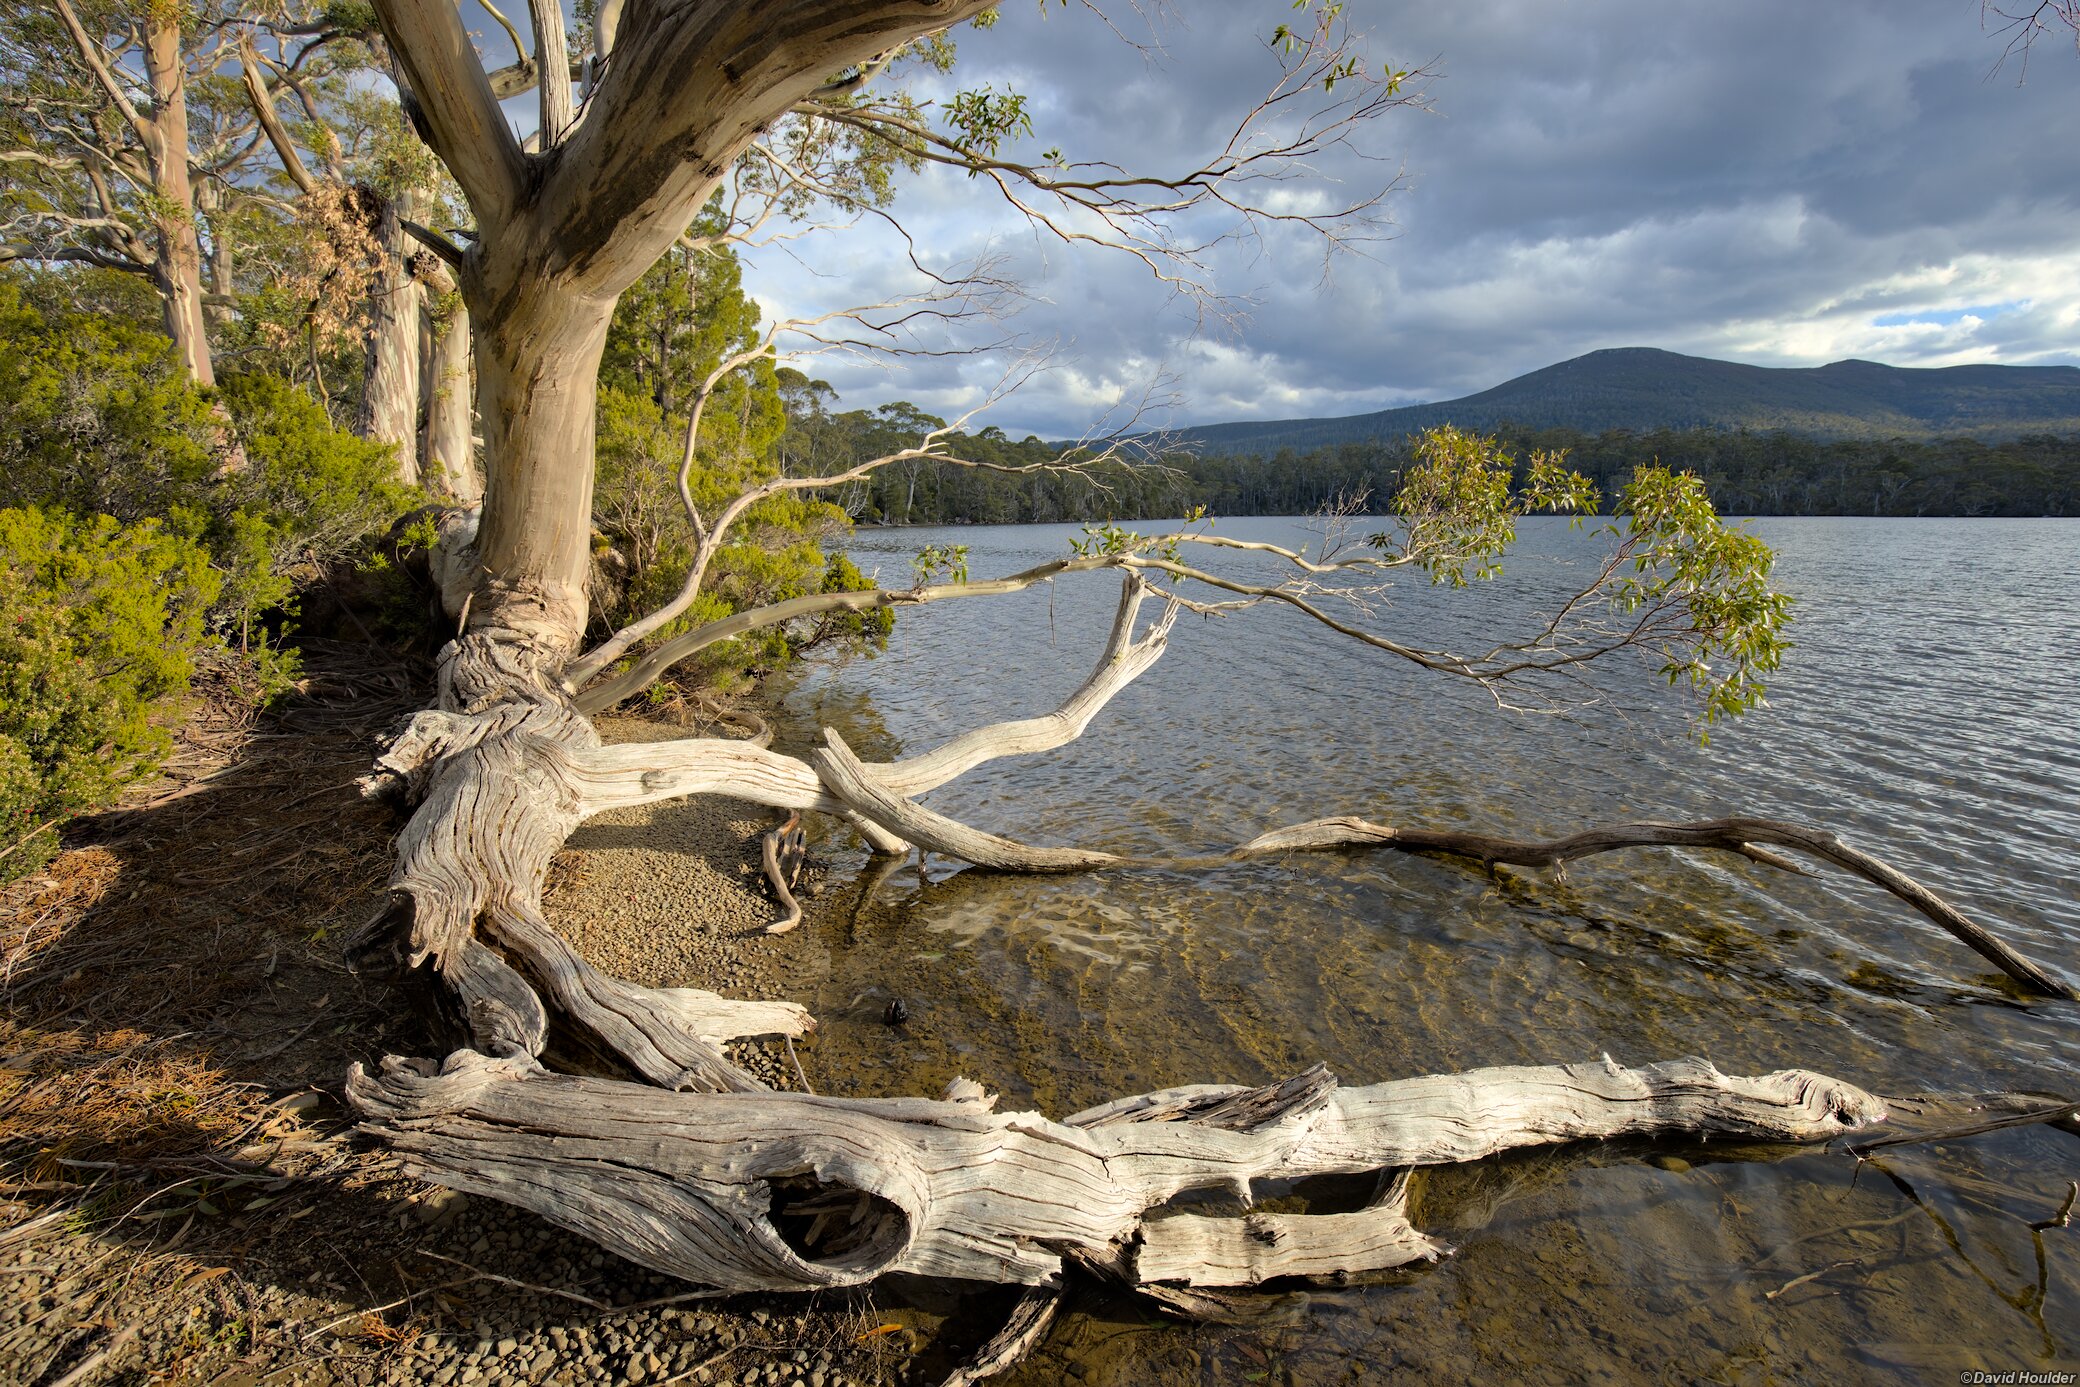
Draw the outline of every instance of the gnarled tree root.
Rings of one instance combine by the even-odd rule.
[[[1407,1225],[1397,1196],[1359,1214],[1205,1217],[1162,1208],[1182,1193],[1218,1188],[1247,1198],[1251,1182],[1469,1161],[1520,1147],[1603,1138],[1670,1134],[1774,1142],[1825,1142],[1883,1119],[1882,1103],[1849,1084],[1800,1070],[1737,1078],[1693,1058],[1629,1069],[1612,1062],[1490,1069],[1344,1089],[1321,1068],[1271,1088],[1202,1087],[1142,1095],[1055,1123],[1034,1112],[995,1114],[968,1089],[955,1099],[840,1099],[779,1092],[668,1093],[608,1080],[549,1073],[527,1056],[493,1057],[463,1050],[440,1068],[404,1059],[350,1075],[347,1097],[369,1130],[399,1150],[420,1177],[522,1206],[645,1266],[697,1283],[735,1290],[806,1290],[860,1283],[887,1272],[1036,1286],[1059,1285],[1067,1257],[1113,1269],[1130,1284],[1241,1286],[1276,1278],[1386,1267],[1442,1255],[1443,1246]]]

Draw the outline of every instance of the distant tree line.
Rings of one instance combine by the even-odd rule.
[[[1563,428],[1526,429],[1505,424],[1495,432],[1520,459],[1538,450],[1566,450],[1570,464],[1614,496],[1637,468],[1656,462],[1701,476],[1721,514],[1917,516],[2080,516],[2080,436],[2037,434],[2006,440],[1819,440],[1782,431],[1614,430],[1594,435]],[[1109,461],[1085,474],[1056,470],[1012,474],[920,460],[891,467],[842,491],[835,499],[858,523],[876,525],[1047,523],[1162,518],[1202,506],[1214,515],[1305,514],[1335,500],[1365,494],[1369,508],[1381,509],[1397,489],[1412,445],[1406,440],[1345,443],[1306,451],[1163,458],[1134,466]],[[840,413],[829,385],[783,370],[781,387],[789,421],[780,448],[786,468],[828,471],[911,444],[944,422],[905,402]],[[1065,456],[1037,436],[1015,441],[996,428],[955,439],[951,451],[967,459],[1009,467],[1035,467]]]

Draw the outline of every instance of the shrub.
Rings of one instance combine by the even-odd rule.
[[[108,516],[78,521],[56,510],[0,509],[0,854],[0,881],[39,866],[55,850],[56,836],[46,826],[107,803],[124,787],[154,772],[171,744],[165,722],[186,689],[195,654],[206,641],[205,614],[218,595],[221,580],[198,544],[151,519],[124,526]]]
[[[170,343],[155,331],[118,320],[35,309],[8,280],[0,280],[0,505],[60,508],[78,515],[108,515],[127,525],[150,518],[203,544],[223,577],[213,623],[247,643],[261,614],[291,606],[296,565],[339,558],[416,501],[415,493],[398,483],[391,449],[333,429],[322,408],[293,383],[266,375],[227,376],[214,397],[196,389],[182,373]],[[243,470],[227,468],[234,433],[245,455]]]
[[[422,498],[396,480],[397,465],[391,447],[333,429],[322,408],[301,389],[277,376],[246,375],[226,377],[219,389],[245,451],[248,467],[237,475],[215,479],[210,498],[214,522],[205,536],[227,575],[223,609],[246,623],[265,610],[288,607],[293,592],[292,569],[346,557]]]

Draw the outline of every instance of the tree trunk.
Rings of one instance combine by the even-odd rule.
[[[399,479],[407,485],[418,485],[420,474],[417,452],[420,393],[420,313],[423,291],[408,266],[411,244],[401,223],[416,211],[411,192],[384,201],[376,234],[382,259],[371,290],[365,357],[363,392],[356,430],[361,436],[394,446]]]
[[[147,122],[153,133],[147,145],[158,208],[155,220],[153,279],[161,295],[166,329],[192,381],[205,388],[215,384],[204,314],[200,248],[195,200],[189,169],[189,128],[185,97],[185,76],[178,14],[172,7],[154,6],[146,10],[145,64],[155,107]]]
[[[469,629],[498,629],[524,635],[537,643],[539,655],[559,663],[574,655],[586,622],[586,583],[589,572],[597,375],[615,302],[575,293],[547,266],[526,265],[473,267],[463,283],[475,334],[478,416],[484,429],[486,486],[476,548],[483,578],[473,599]]]
[[[479,504],[484,489],[474,454],[474,439],[471,319],[458,293],[428,296],[431,343],[425,366],[426,408],[422,471],[427,486],[464,506]]]
[[[230,214],[223,204],[223,195],[214,183],[206,181],[196,189],[197,207],[209,227],[209,250],[204,263],[207,294],[204,304],[204,320],[212,336],[233,322],[234,310],[231,300],[235,292],[235,244],[229,229]]]

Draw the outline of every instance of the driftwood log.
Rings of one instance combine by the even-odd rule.
[[[806,1290],[858,1283],[891,1271],[1028,1286],[1009,1324],[954,1381],[971,1382],[1012,1362],[1047,1331],[1069,1268],[1103,1274],[1188,1314],[1223,1304],[1223,1288],[1385,1269],[1448,1251],[1408,1221],[1406,1171],[1536,1145],[1655,1135],[1809,1144],[1865,1132],[1886,1113],[1881,1101],[1839,1080],[1794,1069],[1750,1079],[1724,1075],[1703,1060],[1494,1069],[1345,1088],[1320,1067],[1271,1087],[1204,1086],[1125,1098],[1058,1121],[1037,1113],[998,1114],[979,1085],[960,1080],[941,1098],[852,1099],[773,1091],[723,1053],[730,1039],[805,1034],[814,1018],[790,1002],[729,999],[697,988],[643,988],[593,970],[551,927],[540,906],[548,863],[578,823],[607,810],[700,793],[726,794],[790,813],[766,850],[784,904],[800,845],[796,817],[818,811],[855,826],[876,851],[931,850],[996,870],[1077,871],[1132,864],[1110,853],[1022,844],[955,822],[917,799],[992,758],[1062,746],[1163,653],[1179,602],[1137,632],[1149,585],[1129,571],[1106,646],[1092,674],[1055,713],[976,729],[929,753],[883,765],[863,762],[835,735],[801,758],[753,742],[710,739],[603,746],[566,689],[511,632],[473,631],[442,654],[439,708],[419,714],[388,746],[365,788],[415,802],[379,927],[393,931],[409,964],[430,969],[454,1002],[465,1044],[443,1063],[393,1057],[350,1076],[346,1095],[368,1131],[394,1146],[425,1179],[524,1206],[644,1266],[725,1290]],[[1765,844],[1818,855],[1898,893],[2033,987],[2071,997],[2061,978],[2015,955],[1931,891],[1817,831],[1760,820],[1623,827],[1535,845],[1337,819],[1269,833],[1216,861],[1308,848],[1389,847],[1548,867],[1588,853],[1650,844],[1721,848],[1787,867]],[[1247,1211],[1257,1182],[1378,1172],[1378,1197],[1362,1209],[1276,1214]],[[576,1052],[634,1080],[553,1073],[541,1064],[553,1018]],[[1206,1213],[1207,1190],[1240,1200],[1242,1214]]]
[[[1447,1248],[1408,1225],[1396,1182],[1382,1202],[1354,1214],[1207,1216],[1161,1209],[1182,1194],[1217,1189],[1247,1199],[1253,1182],[1477,1160],[1523,1146],[1674,1133],[1765,1142],[1825,1142],[1882,1120],[1883,1104],[1855,1087],[1801,1070],[1741,1079],[1694,1059],[1628,1069],[1613,1062],[1493,1069],[1345,1089],[1319,1068],[1271,1088],[1199,1087],[1133,1097],[1056,1122],[1035,1113],[994,1114],[988,1097],[843,1099],[788,1093],[663,1093],[609,1080],[552,1074],[528,1057],[459,1052],[442,1067],[392,1060],[378,1075],[355,1069],[347,1093],[367,1125],[428,1180],[524,1206],[634,1261],[703,1284],[741,1289],[808,1290],[859,1283],[887,1272],[1042,1286],[1058,1284],[1067,1258],[1110,1268],[1129,1283],[1231,1286],[1390,1267],[1441,1256]]]

